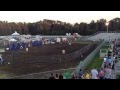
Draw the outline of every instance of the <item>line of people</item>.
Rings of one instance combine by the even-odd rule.
[[[103,67],[99,68],[101,69],[96,68],[96,67],[91,70],[91,71],[85,70],[83,71],[82,69],[78,70],[80,71],[72,75],[71,74],[69,71],[65,71],[62,76],[63,76],[63,79],[112,79],[113,78],[112,75],[112,70],[114,70],[114,61],[112,60],[111,59],[110,55],[107,59],[106,57],[106,61],[105,59],[104,61],[103,65],[104,63]],[[53,74],[50,76],[53,77]],[[56,74],[55,78],[57,76]]]
[[[102,67],[100,69],[96,68],[94,68],[90,71],[87,70],[83,71],[82,69],[78,70],[80,71],[72,75],[68,72],[65,71],[63,74],[64,75],[60,74],[63,76],[63,79],[114,79],[113,76],[113,72],[115,68],[115,63],[116,65],[118,58],[117,60],[118,57],[116,56],[120,55],[120,47],[119,49],[120,44],[118,45],[116,45],[116,42],[112,43],[114,42],[109,42],[110,46],[111,45],[109,49],[108,48],[108,53],[106,57],[104,57],[104,61]]]

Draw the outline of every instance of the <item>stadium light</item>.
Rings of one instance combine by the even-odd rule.
[[[106,22],[107,30],[107,34],[108,32],[108,28],[109,22]]]

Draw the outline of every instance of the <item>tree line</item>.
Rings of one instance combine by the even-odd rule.
[[[81,35],[91,35],[97,33],[95,32],[103,31],[107,31],[107,26],[105,25],[107,21],[105,20],[107,19],[101,19],[96,21],[96,22],[93,20],[88,24],[84,22],[79,23],[75,23],[73,26],[72,24],[60,21],[58,21],[43,19],[45,20],[33,23],[27,23],[23,22],[25,23],[19,22],[19,23],[3,21],[0,21],[0,34],[1,36],[6,35],[10,35],[16,31],[21,34],[25,34],[38,35],[40,34],[45,35],[65,35],[67,33],[79,33]],[[120,31],[120,18],[115,18],[109,21],[109,25],[108,27],[109,31]]]

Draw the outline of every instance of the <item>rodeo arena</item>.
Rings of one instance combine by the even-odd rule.
[[[82,36],[77,33],[66,33],[66,35],[60,36],[55,36],[35,35],[36,36],[30,35],[21,35],[17,32],[15,31],[14,33],[8,36],[0,36],[0,72],[1,76],[5,79],[119,79],[120,77],[120,33],[112,33],[114,32],[108,33],[104,32],[89,36]],[[98,52],[99,53],[99,57],[102,58],[103,62],[101,66],[101,68],[94,68],[89,71],[86,68],[92,61]],[[110,48],[106,49],[105,53],[102,53],[102,47],[106,45]]]

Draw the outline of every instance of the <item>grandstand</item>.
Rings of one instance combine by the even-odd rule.
[[[98,33],[98,34],[91,36],[86,36],[80,39],[83,40],[92,41],[105,40],[106,41],[118,39],[120,38],[120,33]]]

